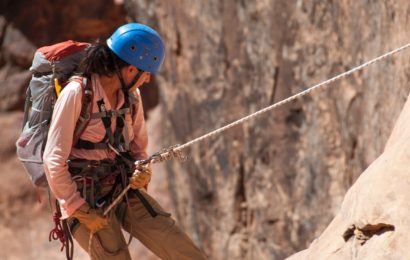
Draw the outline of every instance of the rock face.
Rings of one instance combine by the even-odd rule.
[[[71,1],[69,5],[64,1],[34,0],[29,3],[21,0],[14,1],[1,1],[0,6],[0,42],[1,46],[0,57],[0,80],[1,84],[0,95],[0,111],[22,110],[24,101],[24,93],[30,79],[31,75],[28,71],[35,51],[38,47],[55,43],[69,39],[80,41],[93,41],[100,37],[104,39],[110,35],[117,27],[125,22],[125,14],[122,7],[111,2],[103,2],[96,0],[87,1],[79,0]]]
[[[168,163],[170,186],[178,220],[200,246],[214,259],[281,259],[308,246],[310,242],[322,232],[337,212],[346,191],[369,164],[380,155],[388,136],[409,92],[409,63],[410,51],[406,51],[334,84],[330,90],[319,91],[192,147],[189,151],[190,160],[184,164],[173,162]],[[164,117],[162,131],[164,146],[183,143],[307,88],[408,42],[410,3],[404,0],[392,1],[321,1],[317,0],[297,1],[262,0],[254,1],[193,1],[175,0],[165,1],[129,0],[125,3],[130,16],[159,30],[167,44],[167,59],[159,79]],[[356,197],[348,195],[340,213],[332,223],[341,222],[337,243],[353,243],[353,234],[378,232],[383,235],[374,237],[381,240],[395,232],[402,213],[398,213],[394,219],[352,219],[365,222],[348,223],[343,209],[349,208],[349,214],[360,214],[363,204],[350,208],[349,203]],[[369,194],[385,177],[374,177],[368,171],[363,177],[369,186],[362,191]],[[363,197],[355,203],[366,203]],[[346,242],[341,237],[346,230]],[[364,244],[375,243],[373,238]],[[387,183],[400,180],[395,177]],[[402,189],[406,183],[398,183]],[[366,255],[371,258],[372,250]]]
[[[408,203],[410,196],[409,172],[408,171],[410,147],[410,99],[408,99],[384,151],[363,173],[349,190],[345,197],[339,212],[323,233],[312,243],[308,249],[292,256],[288,260],[321,259],[409,259],[408,247],[410,240],[408,233],[410,222],[408,218],[410,211]]]
[[[333,84],[331,89],[314,93],[194,146],[188,152],[190,158],[184,165],[174,161],[166,164],[170,190],[178,221],[194,240],[213,259],[282,259],[307,247],[315,237],[319,237],[309,248],[292,257],[297,259],[402,258],[409,243],[406,237],[408,209],[404,203],[408,200],[405,171],[394,166],[406,164],[407,140],[400,124],[396,126],[385,152],[380,155],[409,92],[410,51],[373,65],[350,77]],[[163,147],[183,143],[278,101],[408,42],[410,3],[404,0],[388,1],[349,0],[341,1],[298,0],[202,1],[170,0],[166,1],[124,0],[125,11],[110,1],[60,1],[36,0],[29,2],[15,0],[0,2],[0,112],[21,110],[25,89],[30,76],[27,72],[35,49],[39,46],[67,39],[89,41],[101,36],[105,38],[119,25],[125,22],[125,14],[134,20],[148,24],[160,32],[167,44],[167,57],[162,71],[150,89],[155,91],[146,100],[154,107],[158,102],[156,84],[160,86],[160,112],[156,121],[163,124],[150,131],[159,130]],[[379,158],[364,173],[343,200],[346,191],[376,158]],[[18,198],[24,201],[27,196],[14,195],[4,207]],[[8,147],[0,151],[1,155],[13,153]],[[22,211],[15,207],[9,213]],[[407,115],[398,121],[407,122]],[[9,238],[11,231],[2,235]]]

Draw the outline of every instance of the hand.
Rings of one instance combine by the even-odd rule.
[[[147,186],[151,179],[152,172],[151,168],[149,164],[144,164],[137,166],[137,167],[133,174],[129,179],[129,183],[131,188],[134,189],[139,189]]]
[[[95,233],[102,229],[108,225],[108,219],[102,216],[96,212],[96,210],[90,208],[88,204],[86,203],[85,203],[72,214],[72,217],[77,218],[80,223],[85,225],[90,231],[91,233]]]

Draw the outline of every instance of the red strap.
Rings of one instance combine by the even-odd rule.
[[[53,217],[53,219],[55,226],[50,232],[49,235],[49,241],[50,243],[52,239],[55,240],[60,240],[60,241],[62,245],[60,251],[64,251],[63,250],[66,246],[66,241],[62,227],[61,222],[61,214],[58,209],[54,214]]]

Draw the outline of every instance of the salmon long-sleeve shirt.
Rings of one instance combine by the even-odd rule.
[[[45,172],[51,190],[59,202],[61,208],[62,218],[66,218],[70,215],[86,201],[78,193],[76,184],[72,179],[68,170],[67,159],[72,158],[94,160],[113,159],[117,155],[111,150],[89,150],[73,148],[73,135],[77,121],[80,115],[82,103],[82,88],[79,82],[72,81],[62,91],[55,105],[48,135],[48,138],[43,157]],[[125,126],[127,129],[124,134],[128,133],[130,142],[130,148],[132,156],[136,159],[145,159],[148,157],[146,151],[148,140],[143,113],[142,103],[139,96],[139,91],[137,90],[136,94],[139,100],[134,121],[129,113],[125,115]],[[87,141],[96,142],[102,141],[106,133],[101,117],[90,121],[80,138]],[[107,112],[112,108],[103,88],[100,83],[98,75],[92,75],[91,80],[93,92],[92,113],[100,112],[96,101],[103,99]],[[115,109],[119,109],[124,103],[124,96],[122,91],[118,91],[118,103]],[[116,125],[116,118],[112,118],[111,126],[113,131],[115,131]]]

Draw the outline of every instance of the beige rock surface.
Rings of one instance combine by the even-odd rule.
[[[310,245],[308,249],[288,258],[289,260],[310,259],[410,259],[410,254],[408,247],[410,243],[408,232],[410,225],[409,217],[410,213],[410,173],[409,169],[410,161],[410,97],[405,105],[383,152],[360,176],[346,194],[339,212],[323,233]]]

